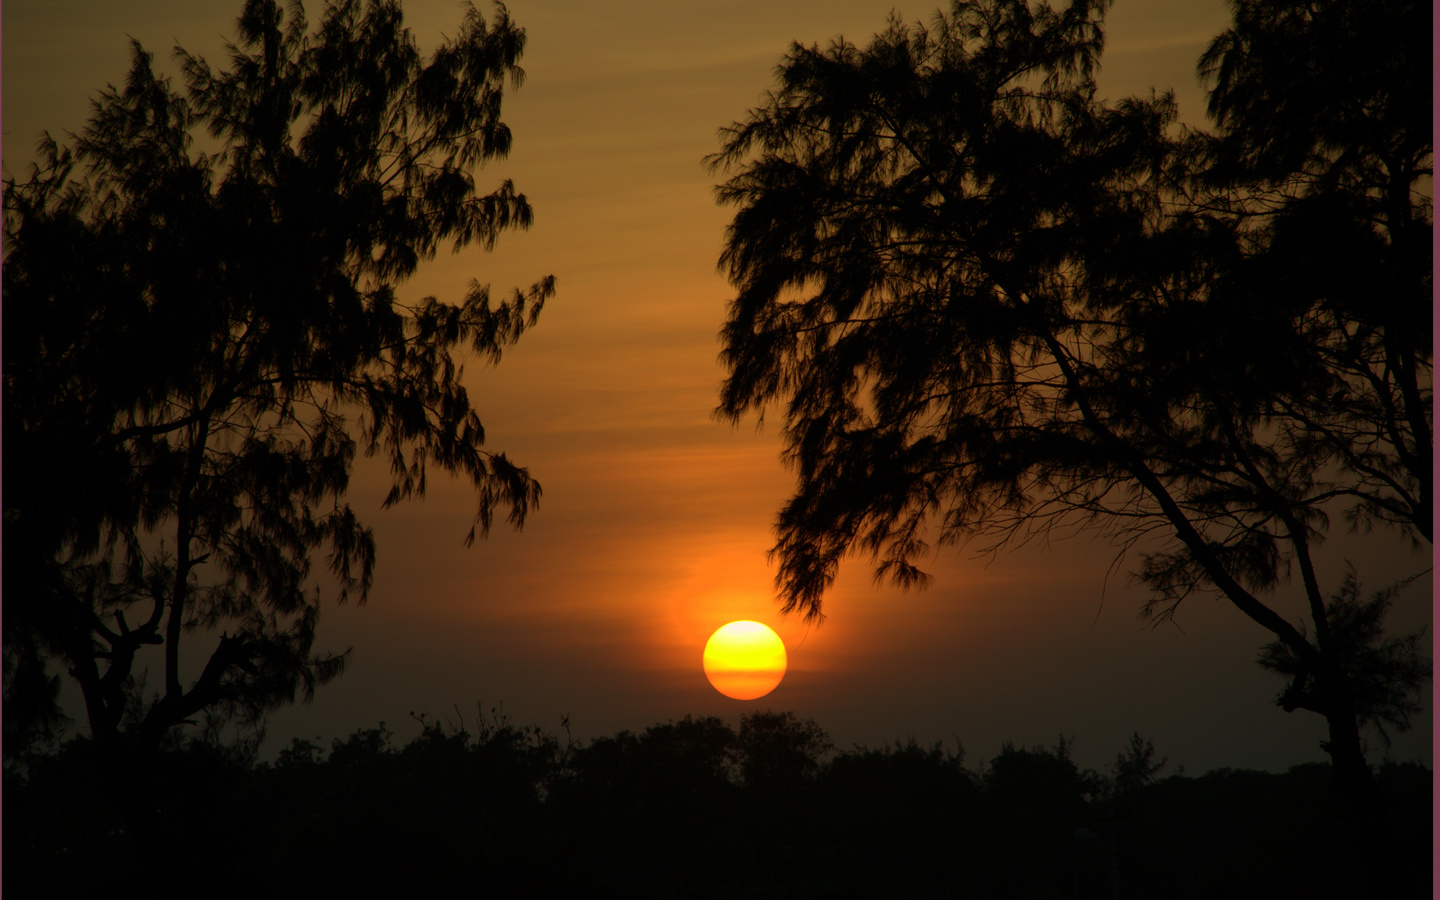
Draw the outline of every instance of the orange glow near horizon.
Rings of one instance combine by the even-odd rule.
[[[717,630],[707,641],[703,656],[703,665],[706,676],[717,691],[731,698],[743,700],[755,699],[770,693],[784,678],[788,661],[784,643],[772,629],[758,622],[744,620],[729,623]]]

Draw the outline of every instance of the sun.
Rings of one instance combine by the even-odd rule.
[[[730,623],[716,630],[706,643],[703,656],[703,665],[706,676],[717,691],[731,698],[745,700],[759,698],[771,692],[783,679],[787,666],[787,653],[783,642],[773,630],[758,622],[743,620]]]

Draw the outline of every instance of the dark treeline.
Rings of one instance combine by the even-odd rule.
[[[1138,734],[1103,773],[1077,767],[1066,737],[1049,747],[1005,747],[992,759],[968,767],[961,747],[910,743],[836,751],[820,726],[789,713],[752,712],[735,728],[717,718],[690,718],[584,743],[513,725],[493,712],[478,723],[420,721],[420,734],[401,746],[384,723],[329,744],[296,739],[270,763],[212,741],[196,741],[110,767],[84,738],[6,770],[3,887],[9,896],[81,896],[100,890],[214,897],[463,896],[1147,898],[1425,897],[1429,876],[1431,770],[1415,764],[1383,765],[1376,772],[1390,803],[1386,833],[1354,834],[1328,792],[1329,765],[1306,763],[1283,774],[1225,769],[1194,777],[1175,773]]]

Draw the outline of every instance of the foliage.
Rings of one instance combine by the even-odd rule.
[[[197,715],[254,724],[273,706],[303,698],[343,670],[346,655],[316,653],[312,645],[321,606],[317,562],[338,585],[337,600],[365,601],[377,557],[372,534],[345,501],[357,453],[384,459],[393,478],[385,505],[423,494],[431,466],[466,478],[479,501],[467,543],[488,530],[498,509],[518,528],[541,495],[529,472],[485,447],[485,431],[462,382],[465,351],[493,363],[534,321],[554,285],[550,277],[495,304],[477,282],[460,302],[402,300],[397,288],[442,246],[491,248],[502,231],[530,226],[532,209],[508,180],[486,194],[474,181],[477,167],[510,151],[511,135],[500,117],[503,93],[520,85],[524,35],[500,6],[490,22],[468,5],[456,33],[426,58],[402,23],[398,0],[334,0],[311,27],[299,2],[246,0],[223,70],[177,48],[183,88],[154,73],[151,56],[136,45],[127,81],[100,93],[88,126],[64,147],[46,135],[28,181],[6,180],[4,318],[6,711],[33,707],[45,657],[60,659],[83,689],[92,735],[105,746],[127,735],[150,747]],[[184,685],[181,646],[221,630],[194,684]],[[154,697],[143,696],[138,674],[151,644],[163,651],[163,685]]]
[[[782,786],[799,784],[815,777],[820,767],[822,758],[834,748],[826,734],[813,720],[803,720],[788,712],[756,711],[743,716],[736,743],[739,775],[745,785],[758,788],[778,789]]]
[[[663,807],[684,807],[687,801],[725,791],[730,784],[732,767],[731,756],[736,738],[729,726],[716,717],[693,718],[687,715],[682,721],[655,725],[638,735],[623,731],[612,738],[601,738],[576,753],[573,766],[580,779],[604,791],[601,801],[628,794],[649,798]],[[659,791],[653,796],[641,791],[640,785],[649,785]]]
[[[1021,748],[1007,742],[980,777],[985,788],[986,814],[995,833],[987,839],[988,853],[998,858],[1002,867],[1013,872],[1011,879],[1023,893],[1036,894],[1065,881],[1070,860],[1056,856],[1034,859],[1028,849],[1036,843],[1053,846],[1074,841],[1077,828],[1092,818],[1086,804],[1105,792],[1101,778],[1091,770],[1081,770],[1072,757],[1074,742],[1061,735],[1054,747]]]
[[[1399,589],[1393,586],[1375,592],[1367,599],[1361,599],[1359,582],[1352,568],[1326,605],[1326,619],[1331,641],[1360,723],[1376,726],[1388,748],[1391,739],[1383,726],[1388,723],[1403,733],[1410,728],[1411,718],[1423,709],[1416,697],[1433,676],[1432,664],[1425,652],[1426,628],[1398,637],[1387,637],[1382,622]],[[1310,672],[1286,644],[1273,641],[1263,648],[1258,664],[1289,679],[1289,684],[1277,702],[1288,711],[1295,708],[1324,709],[1325,699],[1314,694],[1324,688],[1314,683]]]
[[[1431,324],[1433,220],[1430,49],[1422,34],[1432,10],[1416,0],[1391,0],[1363,5],[1329,2],[1302,6],[1254,0],[1233,0],[1234,25],[1213,40],[1198,64],[1202,81],[1210,87],[1209,111],[1217,132],[1195,135],[1185,149],[1197,155],[1194,191],[1185,201],[1218,211],[1243,240],[1244,253],[1219,292],[1265,313],[1242,320],[1262,339],[1276,341],[1277,358],[1301,371],[1309,390],[1275,391],[1266,410],[1299,457],[1317,468],[1339,467],[1340,477],[1325,473],[1320,484],[1344,500],[1343,514],[1356,528],[1388,523],[1416,542],[1433,543],[1433,342]]]
[[[1086,527],[1143,556],[1137,575],[1153,591],[1142,615],[1163,623],[1192,592],[1215,592],[1268,631],[1316,681],[1342,778],[1354,787],[1367,779],[1347,676],[1327,622],[1314,553],[1338,513],[1357,527],[1390,524],[1411,540],[1428,542],[1433,504],[1430,301],[1430,138],[1423,44],[1409,36],[1389,48],[1387,35],[1423,33],[1424,8],[1405,0],[1369,5],[1237,2],[1235,27],[1215,39],[1203,60],[1217,132],[1180,129],[1169,92],[1108,102],[1095,98],[1107,0],[1074,0],[1060,9],[1019,0],[954,0],[927,25],[894,20],[864,48],[839,38],[827,47],[792,45],[763,104],[721,134],[719,202],[737,207],[720,261],[737,290],[722,332],[726,378],[717,414],[734,421],[779,405],[798,488],[777,516],[777,584],[783,608],[817,618],[843,558],[856,551],[872,556],[876,578],[911,587],[929,580],[917,564],[932,548],[978,539],[989,550]],[[1296,575],[1315,631],[1312,641],[1269,599]]]
[[[385,758],[394,754],[390,739],[394,735],[382,720],[375,729],[360,729],[353,733],[343,742],[338,738],[333,741],[328,760],[332,765],[343,766],[360,764]],[[292,751],[304,752],[303,745],[292,745]]]
[[[1153,782],[1168,763],[1168,757],[1155,760],[1155,749],[1153,743],[1143,738],[1137,732],[1132,734],[1129,746],[1117,756],[1111,770],[1114,792],[1120,795],[1129,794]]]
[[[1430,771],[1416,765],[1383,767],[1379,774],[1396,800],[1396,828],[1359,847],[1347,837],[1325,788],[1327,765],[1305,765],[1282,774],[1223,770],[1195,778],[1172,776],[1137,787],[1117,807],[1071,759],[1072,742],[1027,749],[1008,746],[976,771],[965,769],[961,752],[909,743],[839,751],[818,762],[812,772],[763,784],[734,782],[729,792],[682,793],[683,801],[660,806],[681,771],[706,780],[700,749],[736,729],[719,719],[689,719],[589,742],[568,760],[587,760],[571,768],[557,741],[539,729],[484,716],[474,728],[416,717],[419,731],[401,743],[384,724],[332,741],[328,759],[314,740],[293,741],[305,762],[242,763],[196,741],[143,763],[142,803],[122,803],[87,739],[72,740],[58,754],[41,758],[25,779],[8,773],[4,792],[8,825],[3,888],[9,893],[70,896],[125,870],[158,845],[178,851],[168,870],[218,896],[481,892],[540,898],[560,894],[665,897],[1110,897],[1116,879],[1123,897],[1410,896],[1429,881]],[[644,745],[644,768],[610,752]],[[1104,847],[1078,841],[1077,829],[1103,836]],[[627,769],[625,790],[611,792],[618,770]],[[788,712],[769,717],[819,729]]]
[[[994,831],[984,806],[983,783],[978,773],[965,769],[963,749],[948,750],[940,744],[922,746],[912,739],[877,748],[857,747],[834,754],[820,771],[813,820],[823,831],[817,836],[823,869],[834,873],[841,884],[870,887],[872,896],[923,896],[936,893],[936,860],[958,861],[939,881],[947,886],[951,895],[984,895],[977,883],[984,880],[978,849]],[[881,863],[873,868],[857,860],[874,860]],[[955,888],[969,886],[969,892]]]

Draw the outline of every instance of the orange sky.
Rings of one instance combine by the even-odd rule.
[[[934,561],[935,586],[921,594],[875,589],[861,560],[844,569],[819,629],[779,617],[771,598],[770,525],[789,488],[774,427],[733,429],[710,418],[723,371],[715,362],[728,287],[714,267],[729,211],[715,206],[702,158],[716,148],[715,132],[756,102],[790,40],[865,39],[885,23],[886,0],[612,0],[514,0],[510,14],[528,32],[527,83],[506,102],[515,141],[511,159],[480,174],[480,184],[511,176],[537,210],[532,232],[502,237],[493,255],[474,251],[437,260],[403,290],[456,299],[472,277],[501,290],[556,274],[559,288],[537,327],[494,370],[472,365],[468,377],[491,442],[540,478],[545,498],[522,535],[502,532],[466,551],[472,499],[464,485],[436,478],[425,501],[381,513],[378,478],[363,473],[352,501],[376,529],[381,561],[370,603],[364,608],[326,609],[319,645],[356,648],[351,669],[309,705],[280,712],[271,723],[270,753],[296,735],[336,737],[383,719],[408,740],[410,710],[442,715],[502,701],[517,722],[552,728],[567,714],[578,738],[636,729],[690,713],[738,718],[744,710],[772,707],[815,718],[841,747],[913,736],[923,741],[961,739],[977,763],[1009,740],[1030,745],[1073,734],[1082,764],[1104,766],[1136,729],[1193,773],[1217,766],[1278,768],[1321,757],[1322,719],[1273,707],[1279,685],[1252,662],[1267,635],[1222,603],[1190,600],[1173,627],[1152,631],[1136,622],[1139,595],[1121,573],[1104,580],[1112,552],[1082,539],[978,561],[962,550]],[[129,33],[164,61],[175,42],[216,62],[239,2],[9,0],[4,5],[4,153],[7,172],[22,176],[39,130],[79,129],[94,88],[125,76]],[[1101,89],[1110,96],[1174,86],[1183,122],[1200,123],[1204,109],[1192,69],[1205,41],[1227,23],[1222,0],[1118,0],[1110,18]],[[747,703],[721,698],[704,680],[700,652],[713,629],[732,619],[755,619],[775,627],[790,648],[791,673],[770,697]],[[1344,557],[1387,560],[1360,574],[1371,584],[1425,567],[1388,546],[1332,542],[1329,572],[1339,573]],[[409,0],[406,18],[425,47],[460,20],[451,0]],[[1404,595],[1404,622],[1430,621],[1428,578]],[[1429,719],[1395,747],[1398,758],[1430,758]],[[898,8],[906,19],[930,16],[932,1]]]

